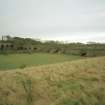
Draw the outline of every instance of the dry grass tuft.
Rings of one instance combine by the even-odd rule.
[[[105,105],[105,57],[97,57],[99,58],[94,58],[82,60],[68,62],[56,64],[45,65],[36,67],[26,68],[24,70],[4,71],[0,71],[0,105]]]

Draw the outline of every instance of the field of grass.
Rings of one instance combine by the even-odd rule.
[[[40,53],[36,53],[34,54],[14,54],[4,55],[0,55],[0,70],[13,69],[17,68],[21,68],[37,65],[48,64],[52,64],[54,63],[68,61],[82,58],[79,56],[68,55],[58,54],[48,54],[44,53],[46,54]]]
[[[34,67],[26,68],[23,70],[20,69],[14,70],[0,71],[0,105],[105,105],[105,57],[99,57],[95,58],[91,58],[80,60],[75,61],[71,61],[63,63],[44,65]]]

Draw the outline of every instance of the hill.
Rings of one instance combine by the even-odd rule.
[[[21,69],[4,71],[0,71],[0,105],[105,105],[105,57],[98,57],[96,58],[91,58],[80,60],[62,63],[46,65],[44,65],[36,67],[26,68],[22,70]]]

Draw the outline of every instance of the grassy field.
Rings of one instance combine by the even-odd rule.
[[[14,70],[0,71],[0,105],[105,105],[105,57],[99,57],[97,58],[92,58],[74,61],[66,62],[65,63],[53,64],[39,66],[27,68],[23,69],[25,70],[17,69],[19,70]]]
[[[49,64],[60,62],[68,61],[73,60],[79,59],[82,57],[78,56],[69,55],[57,54],[46,54],[40,53],[37,53],[33,54],[14,54],[4,55],[0,55],[0,70],[13,69],[18,68],[22,68],[36,65]]]

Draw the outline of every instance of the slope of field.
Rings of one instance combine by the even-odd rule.
[[[56,64],[45,65],[36,67],[26,68],[23,70],[18,70],[18,69],[13,71],[7,70],[9,71],[0,71],[0,105],[105,105],[105,57],[99,57],[97,58],[93,58],[68,62]]]
[[[3,69],[3,70],[6,69],[4,70],[9,69],[22,68],[36,65],[51,64],[55,63],[60,62],[68,61],[83,58],[79,56],[67,55],[59,54],[55,54],[39,53],[35,53],[33,54],[12,54],[4,55],[0,55],[0,70]]]

